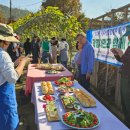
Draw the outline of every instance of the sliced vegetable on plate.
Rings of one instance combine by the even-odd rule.
[[[44,96],[40,96],[39,99],[44,102],[50,101],[54,101],[55,99],[55,97],[51,95],[42,95]]]
[[[80,105],[76,98],[72,95],[68,95],[70,94],[66,95],[60,94],[60,98],[64,108],[65,108],[66,111],[77,110],[75,109],[80,109]]]
[[[69,127],[76,129],[90,129],[98,127],[99,123],[99,120],[96,115],[90,112],[89,114],[88,112],[81,110],[76,110],[78,111],[73,111],[65,113],[62,117],[62,122]]]
[[[64,85],[70,87],[74,85],[74,82],[72,81],[67,77],[63,77],[58,80],[53,82],[57,85]]]

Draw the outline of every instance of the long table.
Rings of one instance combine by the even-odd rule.
[[[35,108],[35,121],[38,127],[38,130],[72,130],[72,129],[64,125],[61,121],[57,122],[48,122],[46,116],[46,114],[42,106],[43,106],[44,103],[39,100],[39,96],[43,95],[42,94],[41,87],[41,83],[39,82],[35,83],[34,84],[34,85],[32,93],[32,97],[31,100],[33,104],[34,102]],[[93,96],[90,94],[96,101],[96,107],[94,108],[81,108],[89,112],[92,112],[97,115],[100,121],[100,125],[96,128],[93,130],[130,130],[116,117],[102,104]],[[61,117],[61,115],[65,113],[65,111],[62,105],[60,100],[58,100],[57,102],[56,100],[56,105],[57,105],[60,117]],[[74,87],[77,88],[81,89],[87,92],[88,93],[83,87],[78,84],[78,82],[75,82]],[[56,98],[58,98],[58,93],[57,88],[53,82],[52,81],[53,88],[54,86],[55,94]]]
[[[64,71],[61,72],[57,74],[46,74],[46,70],[35,69],[37,68],[33,65],[35,64],[30,64],[28,67],[26,82],[25,91],[25,95],[29,95],[27,94],[32,93],[32,88],[34,84],[34,82],[43,81],[43,80],[45,81],[49,80],[50,81],[54,81],[59,79],[60,78],[66,76],[64,77],[68,77],[73,78],[73,74],[64,67]],[[64,65],[58,64],[59,65],[63,66]]]

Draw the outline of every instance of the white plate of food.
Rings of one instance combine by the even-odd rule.
[[[90,112],[91,113],[81,110],[81,109],[76,111],[66,112],[66,113],[62,115],[61,119],[62,123],[71,128],[76,129],[85,129],[83,130],[92,129],[98,127],[100,123],[99,118],[94,114]]]
[[[39,100],[43,102],[56,100],[55,96],[49,95],[41,95],[43,96],[39,96]]]

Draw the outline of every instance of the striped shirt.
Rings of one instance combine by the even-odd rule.
[[[0,50],[0,86],[7,81],[7,82],[11,83],[15,83],[18,79],[19,77],[17,73],[14,68],[14,64],[11,59],[7,52],[5,52],[1,47]]]

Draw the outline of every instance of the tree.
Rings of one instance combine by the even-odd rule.
[[[46,2],[42,2],[42,7],[47,8],[48,6],[59,7],[60,10],[65,14],[72,15],[78,17],[80,13],[81,7],[80,0],[46,0]]]
[[[75,38],[78,33],[83,31],[81,29],[81,24],[78,22],[76,17],[69,15],[65,15],[57,8],[59,7],[51,7],[49,6],[45,9],[47,10],[42,10],[38,12],[33,14],[29,14],[29,15],[25,17],[20,19],[16,22],[10,25],[14,27],[15,32],[20,34],[21,36],[21,40],[25,41],[26,38],[29,37],[31,38],[34,34],[38,35],[41,39],[45,37],[51,38],[55,36],[56,37],[60,39],[64,37],[65,38],[66,38],[69,44],[70,48],[70,57],[72,57],[72,53],[73,47],[74,47],[76,42]]]
[[[82,13],[78,16],[77,20],[79,20],[77,21],[81,23],[81,28],[85,33],[87,29],[88,31],[88,28],[89,18],[85,17],[85,15],[86,14]]]

